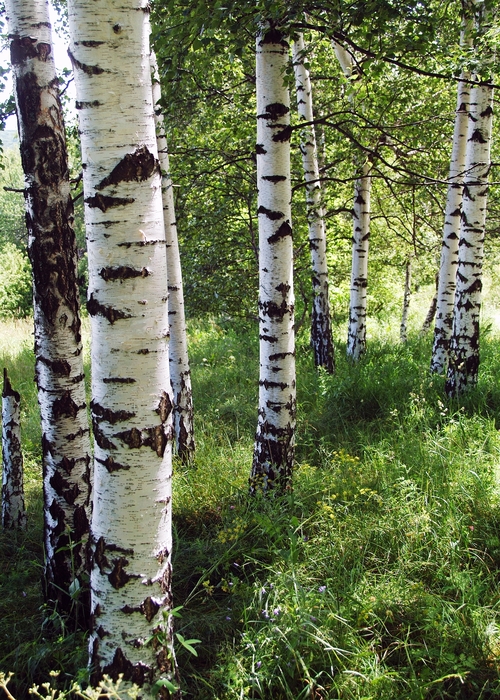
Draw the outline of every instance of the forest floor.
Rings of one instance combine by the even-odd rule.
[[[191,322],[190,332],[197,456],[192,468],[174,463],[174,605],[182,606],[175,630],[186,639],[196,639],[196,657],[180,645],[177,654],[185,697],[203,700],[254,698],[269,700],[333,699],[348,700],[500,699],[500,436],[500,332],[493,316],[483,324],[480,382],[460,403],[444,398],[444,378],[429,375],[431,337],[412,332],[406,345],[399,343],[389,322],[371,324],[368,351],[356,367],[347,362],[340,327],[335,376],[314,370],[305,328],[297,344],[298,414],[296,461],[293,490],[284,497],[248,498],[247,489],[256,419],[258,363],[257,333],[212,320]],[[54,683],[61,688],[86,680],[86,639],[43,608],[40,585],[42,561],[42,509],[38,410],[34,385],[31,323],[17,321],[0,326],[0,357],[23,401],[22,415],[29,527],[25,533],[0,533],[0,671],[16,673],[8,688],[17,699],[27,698],[30,685],[49,681],[50,670],[61,672]]]

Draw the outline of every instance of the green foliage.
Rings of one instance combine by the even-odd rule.
[[[30,314],[32,309],[32,295],[31,266],[27,255],[12,243],[5,243],[0,249],[0,318],[21,318]]]

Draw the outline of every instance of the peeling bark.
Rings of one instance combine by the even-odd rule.
[[[329,283],[326,253],[326,232],[315,133],[312,124],[314,118],[312,100],[312,90],[309,72],[303,63],[305,50],[303,36],[299,35],[293,46],[293,59],[298,111],[300,118],[310,124],[302,129],[300,147],[306,185],[306,199],[310,253],[311,257],[313,298],[311,325],[311,341],[316,367],[322,366],[331,375],[334,371],[334,352],[329,299]]]
[[[171,607],[171,479],[172,401],[168,363],[167,262],[149,60],[149,28],[147,0],[72,0],[68,3],[72,54],[78,99],[86,205],[85,211],[89,261],[89,309],[92,327],[92,413],[95,442],[95,484],[92,525],[95,554],[91,575],[92,619],[90,650],[94,684],[106,673],[115,679],[122,673],[125,681],[145,686],[146,695],[161,673],[175,675],[171,627],[168,612]],[[94,206],[94,202],[109,202],[109,197],[120,202],[118,207]],[[144,643],[162,629],[166,633],[157,644]],[[91,64],[103,68],[98,75],[84,69]]]
[[[258,422],[250,481],[250,492],[275,488],[282,491],[289,488],[293,469],[296,409],[293,273],[293,254],[291,221],[290,148],[288,139],[275,138],[276,133],[285,134],[289,125],[289,95],[283,79],[288,57],[288,44],[286,38],[275,28],[262,29],[257,38],[257,141],[261,146],[257,151],[258,211],[259,229],[259,310],[260,366]]]
[[[22,163],[25,176],[25,194],[28,249],[33,271],[36,373],[42,428],[44,502],[45,586],[47,600],[58,612],[71,615],[84,625],[89,613],[88,588],[88,548],[91,478],[89,431],[86,408],[77,281],[77,254],[73,223],[73,206],[69,181],[64,125],[52,52],[51,28],[46,0],[8,0],[6,4],[12,64],[15,78],[15,93]],[[79,590],[78,606],[75,594]]]
[[[162,175],[162,191],[165,234],[167,250],[168,304],[170,338],[169,353],[170,378],[174,402],[173,421],[177,453],[183,462],[191,462],[194,458],[195,448],[191,378],[187,342],[187,335],[184,306],[183,286],[172,185],[164,122],[160,107],[161,94],[156,59],[153,52],[150,59],[153,76],[153,103],[155,107],[155,117],[159,158]]]
[[[25,529],[27,524],[24,496],[23,475],[23,460],[20,437],[20,395],[11,386],[7,373],[8,369],[4,368],[4,374],[2,398],[2,462],[3,466],[2,487],[2,526],[6,529]]]

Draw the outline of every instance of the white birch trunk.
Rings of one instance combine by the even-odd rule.
[[[161,189],[152,97],[149,38],[149,8],[146,0],[69,0],[70,52],[74,68],[81,135],[89,264],[89,309],[92,331],[92,411],[95,445],[95,479],[92,526],[94,557],[91,579],[93,628],[90,639],[90,651],[95,683],[105,672],[115,680],[121,672],[126,680],[148,688],[160,676],[174,673],[169,615],[171,604],[171,475],[172,403],[168,361],[167,272]]]
[[[2,485],[2,526],[6,529],[25,529],[27,522],[24,498],[23,473],[23,459],[21,447],[20,424],[20,396],[18,392],[14,391],[11,385],[5,367],[2,397],[2,462],[3,466]]]
[[[349,316],[347,346],[347,356],[356,362],[366,350],[366,325],[367,303],[368,263],[370,228],[370,207],[371,189],[370,164],[367,160],[362,167],[360,177],[356,180],[353,213],[353,238]]]
[[[482,269],[489,171],[491,166],[490,154],[493,113],[493,88],[488,85],[477,85],[472,88],[470,95],[469,122],[467,136],[467,148],[459,246],[453,327],[449,351],[449,360],[446,389],[449,396],[456,396],[477,383],[479,364],[479,324],[482,284]]]
[[[289,45],[279,29],[261,29],[257,38],[256,49],[257,123],[257,166],[259,245],[259,319],[260,357],[259,414],[250,484],[252,491],[276,488],[284,491],[289,485],[293,468],[296,402],[294,315],[293,272],[293,252],[291,212],[289,94],[284,82],[284,72],[287,65]]]
[[[405,279],[403,301],[402,314],[400,328],[400,339],[402,343],[406,343],[408,338],[407,333],[407,327],[410,303],[411,295],[412,262],[410,257],[406,262],[405,271]]]
[[[168,313],[170,334],[169,347],[169,356],[170,378],[173,395],[173,421],[177,453],[183,462],[190,462],[194,457],[195,449],[191,379],[188,351],[183,291],[183,284],[174,205],[173,189],[170,173],[168,150],[163,117],[160,106],[161,92],[156,58],[153,51],[151,58],[153,97],[159,159],[162,175],[162,187],[163,209],[167,254],[168,304]]]
[[[91,469],[90,446],[84,382],[77,279],[77,254],[73,223],[73,206],[70,189],[64,126],[53,57],[47,0],[6,0],[22,162],[25,175],[25,195],[29,253],[33,269],[36,375],[41,413],[45,526],[44,538],[46,562],[45,573],[46,594],[49,601],[60,612],[88,617],[88,594],[85,582],[88,577],[88,539],[90,512]],[[75,605],[78,592],[81,605]]]
[[[312,89],[309,72],[304,64],[305,50],[302,33],[293,44],[293,58],[298,112],[301,119],[308,124],[302,128],[300,146],[306,186],[306,199],[309,239],[312,269],[313,302],[311,328],[311,340],[316,366],[324,367],[331,375],[334,371],[334,351],[330,312],[328,271],[326,253],[326,235],[316,141],[313,123]]]
[[[449,181],[446,204],[438,287],[435,327],[430,369],[435,373],[442,373],[446,371],[448,360],[448,349],[452,330],[457,266],[458,262],[458,250],[460,231],[460,224],[467,139],[468,109],[470,93],[470,84],[459,81],[458,86],[457,107],[455,117],[452,151],[448,181]],[[466,79],[470,77],[470,73],[462,73],[461,78]]]

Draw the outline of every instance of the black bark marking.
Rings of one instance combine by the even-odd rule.
[[[282,294],[284,300],[287,297],[290,291],[291,287],[289,284],[285,283],[280,283],[275,289]]]
[[[85,40],[81,42],[80,42],[83,46],[91,48],[95,48],[104,44],[106,42],[101,41]]]
[[[153,154],[148,149],[146,145],[140,147],[132,154],[126,154],[124,158],[114,167],[110,174],[106,177],[96,186],[95,190],[101,190],[110,185],[115,185],[124,182],[128,182],[135,181],[140,182],[149,179],[154,172],[159,172],[159,165]]]
[[[262,144],[256,144],[256,148],[255,151],[256,155],[263,155],[267,153],[267,151]]]
[[[267,342],[274,343],[278,341],[278,338],[274,336],[271,336],[263,334],[259,334],[259,339]]]
[[[469,140],[470,141],[480,143],[487,143],[487,139],[485,139],[480,129],[475,129],[472,134]]]
[[[151,597],[147,597],[140,606],[140,610],[144,615],[149,623],[152,621],[160,608],[160,604],[155,601],[153,601]]]
[[[489,117],[493,114],[493,110],[491,106],[492,105],[488,105],[484,111],[480,113],[481,118],[482,117]]]
[[[96,65],[92,66],[83,63],[76,59],[76,58],[72,53],[70,49],[68,49],[68,54],[74,68],[77,68],[89,75],[99,75],[107,71],[103,69]]]
[[[135,269],[129,266],[119,266],[117,267],[105,267],[100,270],[99,274],[104,281],[113,280],[122,280],[134,278],[145,278],[151,274],[149,270],[144,267],[141,269]]]
[[[147,429],[146,434],[147,434],[143,441],[143,445],[150,447],[154,451],[155,451],[158,457],[162,457],[168,442],[167,434],[166,436],[163,425],[159,425],[152,428]]]
[[[98,100],[94,100],[92,101],[75,101],[75,106],[76,110],[80,110],[88,108],[92,108],[101,106],[102,102],[101,104]]]
[[[121,648],[117,648],[111,663],[103,667],[102,674],[99,671],[99,681],[105,673],[114,681],[116,682],[121,673],[123,676],[123,680],[135,683],[140,687],[153,681],[153,669],[141,662],[134,664],[126,658]]]
[[[133,203],[136,199],[132,198],[128,198],[107,196],[97,193],[95,196],[86,198],[84,200],[90,208],[99,208],[102,212],[106,212],[110,208],[118,206],[122,206]]]
[[[122,464],[118,462],[110,455],[104,460],[101,460],[96,457],[93,457],[98,463],[103,465],[107,470],[110,473],[121,470],[129,470],[131,466]]]
[[[92,401],[90,405],[91,410],[94,416],[104,420],[111,424],[115,424],[119,422],[128,420],[136,415],[135,413],[123,410],[115,411],[108,409],[93,401]]]
[[[137,354],[144,355],[150,354],[149,353],[149,349],[145,348],[146,349],[141,349],[137,351]]]
[[[274,234],[270,236],[267,240],[269,244],[273,244],[282,239],[288,236],[292,236],[292,229],[288,221],[284,221],[280,226]]]
[[[286,176],[278,175],[271,175],[269,176],[263,176],[262,179],[273,183],[277,183],[279,182],[286,181]]]
[[[291,312],[293,307],[288,304],[283,300],[281,304],[278,305],[276,302],[272,301],[259,302],[258,307],[266,317],[282,320],[287,313]]]
[[[127,431],[123,431],[115,435],[124,442],[131,449],[135,449],[140,448],[143,444],[142,436],[141,435],[141,431],[134,427]]]
[[[265,106],[265,112],[257,116],[258,119],[265,119],[275,121],[289,113],[290,109],[285,104],[281,103],[272,103]]]
[[[161,422],[165,423],[169,417],[172,411],[173,406],[169,395],[163,390],[159,404],[156,410],[160,417]]]
[[[70,505],[74,504],[80,492],[77,484],[70,485],[70,484],[62,475],[59,471],[55,471],[49,481],[57,495]]]
[[[105,554],[106,548],[106,544],[104,538],[100,537],[97,542],[95,547],[94,556],[94,560],[98,567],[101,574],[103,574],[105,569],[109,568],[110,564]]]
[[[257,213],[266,215],[270,220],[278,220],[284,217],[283,213],[278,211],[274,211],[270,210],[263,206],[259,206]]]
[[[129,384],[135,383],[136,379],[135,378],[127,377],[108,377],[110,378],[105,378],[103,379],[103,383],[107,384],[108,383]]]
[[[129,241],[116,244],[119,247],[124,247],[129,248],[133,246],[140,247],[157,245],[157,244],[165,246],[165,240],[151,240],[147,241],[139,241],[129,242]]]
[[[289,356],[295,357],[295,351],[293,352],[276,353],[269,356],[269,360],[272,361],[276,361],[282,359],[284,359]]]
[[[293,126],[288,125],[276,133],[271,137],[274,142],[282,143],[290,141],[293,130]]]
[[[268,379],[264,379],[259,381],[259,386],[263,386],[267,389],[274,388],[278,388],[282,390],[284,390],[289,387],[288,383],[284,382],[277,382],[269,381]]]
[[[119,557],[113,561],[113,568],[110,574],[108,574],[108,579],[111,585],[117,590],[125,586],[132,577],[126,572],[125,568],[130,562],[124,557]]]
[[[10,46],[11,61],[13,65],[23,64],[30,59],[38,56],[36,45],[37,40],[35,38],[27,37],[13,37]]]
[[[104,317],[112,324],[119,319],[132,318],[132,315],[113,307],[104,305],[97,301],[92,292],[89,299],[87,302],[87,307],[88,313],[92,316],[100,315]]]
[[[62,417],[68,417],[75,418],[81,409],[85,408],[85,404],[79,405],[73,400],[69,391],[65,391],[61,396],[54,400],[51,411],[53,419],[57,420]]]
[[[289,48],[289,45],[281,31],[279,31],[276,27],[272,27],[267,31],[259,42],[260,45],[263,46],[269,44],[278,44],[287,49]]]
[[[92,422],[94,439],[98,446],[105,450],[109,450],[116,449],[116,445],[107,438],[104,434],[100,427],[99,421],[92,417]]]
[[[13,397],[16,402],[20,402],[20,394],[14,390],[9,379],[6,367],[3,370],[3,386],[2,397],[5,398],[9,397]]]

